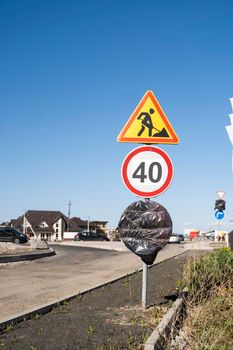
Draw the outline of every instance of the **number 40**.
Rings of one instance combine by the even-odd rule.
[[[146,175],[145,170],[145,162],[141,162],[140,164],[135,171],[132,176],[133,178],[140,179],[140,182],[144,183],[145,179],[148,177],[151,182],[156,183],[160,181],[162,176],[162,167],[160,163],[156,162],[151,163],[148,170],[148,175]],[[154,168],[157,167],[157,176],[158,177],[154,178]]]

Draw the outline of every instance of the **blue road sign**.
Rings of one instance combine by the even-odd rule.
[[[215,212],[215,216],[217,220],[222,220],[224,217],[224,212],[220,211],[221,210],[216,210]]]

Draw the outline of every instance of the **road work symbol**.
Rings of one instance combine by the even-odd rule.
[[[147,127],[149,137],[156,137],[160,136],[165,137],[169,137],[169,136],[165,128],[164,127],[161,131],[159,130],[153,126],[152,119],[151,115],[153,115],[155,111],[154,110],[152,107],[149,111],[149,113],[147,112],[141,112],[137,119],[141,121],[141,128],[137,135],[139,137],[140,137]],[[153,129],[157,131],[153,134],[152,135]]]
[[[176,144],[180,142],[173,128],[169,122],[159,103],[154,95],[152,91],[147,91],[137,107],[125,125],[118,137],[118,141],[121,142],[152,143]]]

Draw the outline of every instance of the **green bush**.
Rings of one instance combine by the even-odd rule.
[[[196,350],[232,350],[233,338],[233,252],[227,248],[223,248],[207,255],[199,259],[188,262],[184,268],[182,287],[187,286],[189,291],[189,296],[187,300],[187,318],[185,319],[182,331],[183,331],[185,341],[189,349]]]
[[[228,248],[224,248],[215,251],[197,260],[190,261],[184,268],[183,277],[183,286],[187,286],[189,291],[189,295],[194,301],[199,302],[204,298],[208,298],[214,291],[218,286],[224,286],[229,289],[233,288],[233,252]]]

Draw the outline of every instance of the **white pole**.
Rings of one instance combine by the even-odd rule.
[[[142,306],[145,310],[147,307],[147,294],[148,278],[148,266],[147,264],[143,262],[143,267],[142,284]]]
[[[26,220],[25,215],[24,213],[23,220],[23,234],[26,234]]]

